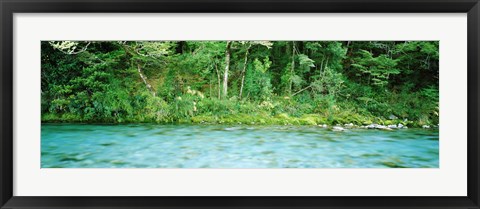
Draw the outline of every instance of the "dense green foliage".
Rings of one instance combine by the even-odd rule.
[[[439,123],[439,43],[434,41],[266,41],[179,41],[137,42],[133,41],[87,42],[42,42],[42,83],[42,121],[122,123],[127,122],[188,123],[298,124],[342,124],[346,123],[363,124],[377,123],[381,124],[400,123],[416,126]]]

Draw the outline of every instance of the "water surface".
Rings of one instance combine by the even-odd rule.
[[[355,129],[339,132],[313,126],[245,126],[211,125],[157,125],[149,124],[127,125],[42,124],[41,139],[41,168],[48,168],[405,168],[439,168],[439,143],[438,130],[408,129],[390,131]]]

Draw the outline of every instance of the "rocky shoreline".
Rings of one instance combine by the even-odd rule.
[[[397,129],[408,129],[408,127],[407,126],[400,123],[399,124],[387,125],[374,124],[364,125],[359,126],[352,123],[348,123],[350,124],[344,124],[342,125],[338,124],[334,126],[330,127],[327,124],[317,125],[322,128],[329,128],[334,131],[344,131],[348,129],[374,129],[391,131]],[[435,125],[432,127],[428,125],[423,125],[422,128],[425,129],[438,128],[439,126],[440,125]]]

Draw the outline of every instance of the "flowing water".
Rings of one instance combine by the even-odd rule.
[[[439,168],[439,138],[438,129],[431,130],[417,129],[405,129],[390,131],[355,129],[337,132],[328,129],[311,126],[238,126],[216,125],[157,125],[149,124],[127,125],[93,125],[71,124],[42,124],[41,141],[41,168],[48,168],[404,168]]]

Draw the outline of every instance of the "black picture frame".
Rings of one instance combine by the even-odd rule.
[[[327,0],[185,0],[83,0],[0,0],[1,20],[1,37],[0,112],[1,125],[0,130],[0,204],[2,209],[13,208],[60,208],[64,209],[73,208],[93,208],[97,209],[110,208],[228,208],[374,208],[479,208],[479,148],[478,138],[480,129],[478,124],[479,112],[479,54],[479,20],[480,6],[478,0]],[[166,13],[208,12],[219,13],[255,13],[259,12],[274,13],[284,12],[307,13],[468,13],[468,163],[468,195],[464,197],[417,197],[413,196],[405,197],[322,197],[31,197],[13,196],[13,120],[13,110],[15,106],[13,102],[13,14],[18,13]]]

